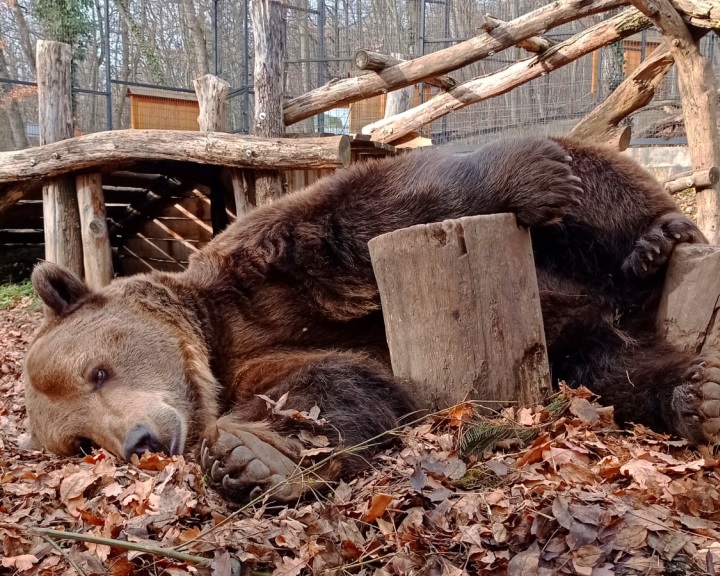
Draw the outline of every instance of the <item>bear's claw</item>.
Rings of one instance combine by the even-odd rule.
[[[294,479],[299,469],[297,464],[273,446],[249,432],[235,429],[231,433],[218,427],[214,438],[203,438],[200,450],[200,459],[202,467],[211,483],[227,498],[237,502],[258,497],[268,490],[271,499],[284,502],[298,499],[305,490],[301,478]]]
[[[674,212],[663,216],[656,220],[647,232],[637,240],[632,251],[623,262],[622,269],[627,276],[634,276],[638,278],[645,278],[658,272],[668,261],[676,244],[687,242],[701,242],[705,241],[702,234],[692,221],[682,214]]]
[[[698,360],[689,370],[687,374],[686,383],[674,388],[672,397],[671,404],[674,413],[674,422],[676,431],[696,444],[720,444],[720,361],[713,357],[701,356]]]

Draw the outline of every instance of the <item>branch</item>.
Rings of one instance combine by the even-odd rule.
[[[558,44],[541,55],[518,62],[494,74],[474,79],[457,87],[448,93],[440,94],[407,112],[377,122],[372,125],[375,129],[371,136],[371,140],[389,143],[453,111],[507,92],[518,86],[567,64],[586,54],[638,32],[650,26],[650,22],[636,10],[628,9],[612,18],[602,22]]]
[[[570,135],[582,138],[592,138],[596,140],[604,141],[614,133],[620,121],[633,112],[647,105],[654,96],[655,90],[673,64],[674,60],[666,48],[660,47],[653,52],[651,56],[640,64],[617,88],[603,103],[598,106],[584,118],[571,130]]]
[[[196,564],[209,565],[212,560],[205,558],[186,554],[173,549],[152,546],[147,544],[135,543],[96,536],[92,535],[37,527],[29,529],[41,536],[56,539],[72,540],[110,546],[110,547],[141,552],[158,556],[162,556]]]
[[[411,85],[424,80],[445,74],[505,49],[546,30],[577,19],[625,5],[627,0],[557,0],[496,28],[489,32],[484,32],[473,38],[437,52],[395,65],[378,73],[334,81],[288,101],[284,107],[284,123],[290,125],[330,109]]]

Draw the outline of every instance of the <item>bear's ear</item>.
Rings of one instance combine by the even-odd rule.
[[[64,316],[76,307],[79,302],[91,294],[90,288],[72,272],[56,264],[48,262],[43,262],[34,268],[31,279],[34,288],[41,299],[52,312],[59,316]]]

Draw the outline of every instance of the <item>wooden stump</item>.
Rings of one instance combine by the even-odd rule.
[[[687,351],[698,353],[704,349],[720,351],[720,323],[715,321],[720,310],[720,284],[717,280],[720,276],[720,245],[689,244],[676,246],[670,261],[658,314],[658,328],[668,341]]]
[[[412,393],[422,407],[442,408],[469,399],[494,402],[537,403],[551,387],[537,283],[529,232],[518,228],[513,214],[496,214],[464,218],[403,229],[372,239],[369,244],[373,266],[379,287],[394,374],[412,382]]]
[[[53,143],[73,136],[73,122],[71,100],[71,48],[68,44],[43,40],[37,42],[37,57],[38,110],[41,145]],[[60,176],[43,182],[43,210],[46,260],[65,266],[82,278],[83,272],[83,261],[80,218],[75,189],[75,179],[71,176]]]

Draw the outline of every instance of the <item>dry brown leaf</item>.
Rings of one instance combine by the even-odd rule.
[[[363,522],[371,523],[382,516],[393,499],[390,495],[381,493],[373,495],[367,511],[363,516]]]

